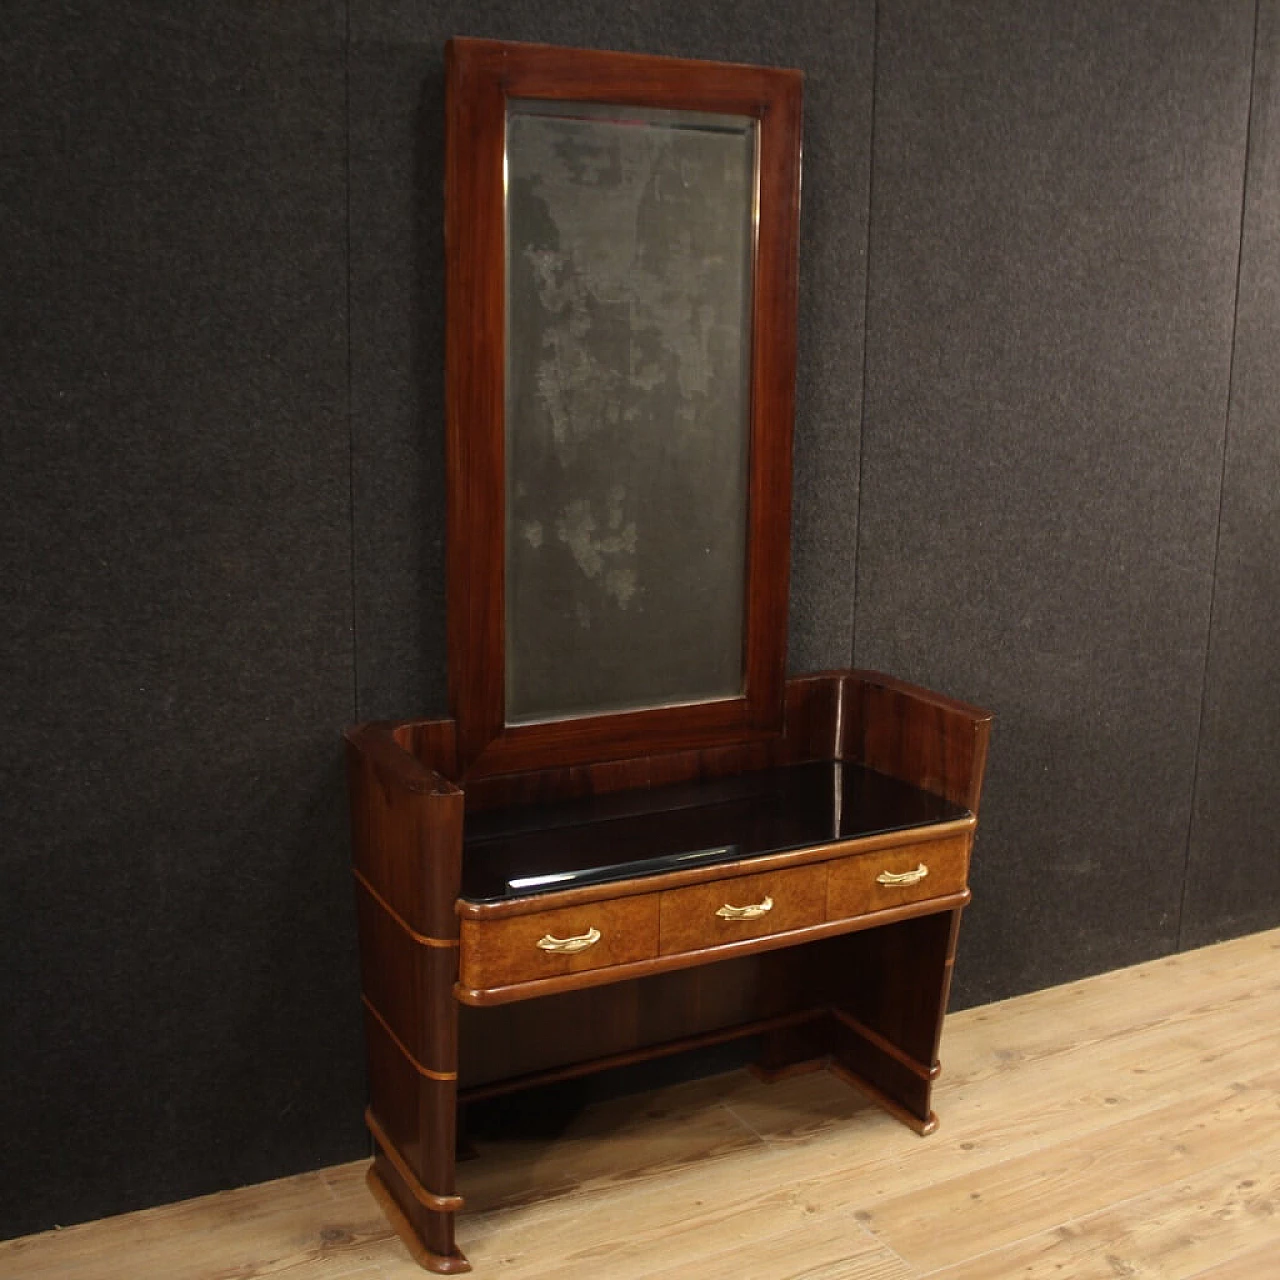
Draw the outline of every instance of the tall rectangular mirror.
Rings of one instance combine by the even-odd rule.
[[[535,756],[542,764],[631,754],[659,743],[709,745],[777,730],[784,677],[800,115],[797,72],[458,39],[450,45],[447,184],[450,676],[462,756],[470,772],[509,772]]]

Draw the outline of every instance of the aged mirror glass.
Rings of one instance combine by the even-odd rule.
[[[512,99],[506,115],[505,720],[510,724],[727,697],[742,694],[750,426],[750,346],[757,140],[756,122],[749,117],[638,107]]]

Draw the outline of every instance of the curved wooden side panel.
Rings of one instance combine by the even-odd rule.
[[[856,670],[842,673],[840,759],[857,763],[962,804],[975,814],[978,810],[992,720],[992,713],[876,672]]]
[[[457,1111],[458,1007],[451,994],[458,975],[458,921],[454,909],[461,876],[463,801],[461,790],[406,752],[386,725],[366,725],[347,733],[347,754],[370,1095],[367,1122],[376,1144],[374,1180],[391,1222],[404,1234],[414,1256],[430,1270],[447,1274],[470,1269],[454,1242],[454,1215],[462,1203],[455,1190]]]
[[[457,786],[401,748],[389,726],[368,723],[346,733],[348,789],[351,815],[354,868],[388,906],[416,932],[444,940],[457,937],[454,908],[461,872],[463,793]]]

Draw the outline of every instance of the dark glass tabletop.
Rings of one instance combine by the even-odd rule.
[[[970,816],[968,810],[941,797],[857,765],[821,762],[544,805],[521,806],[468,814],[464,847],[461,897],[472,902],[488,902],[634,878],[920,827]]]

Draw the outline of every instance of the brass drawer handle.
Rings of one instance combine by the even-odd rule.
[[[752,920],[760,918],[772,910],[774,904],[771,896],[766,896],[761,902],[743,906],[723,905],[715,912],[716,916],[726,920]]]
[[[582,952],[600,941],[603,934],[596,928],[591,926],[585,934],[562,939],[546,934],[535,943],[538,948],[551,953],[572,955]]]
[[[920,863],[916,869],[902,873],[882,872],[877,877],[877,883],[887,886],[904,886],[916,884],[924,879],[928,874],[928,868],[924,863]]]

